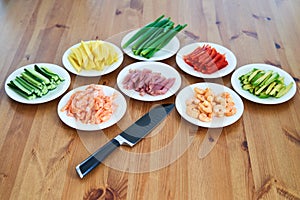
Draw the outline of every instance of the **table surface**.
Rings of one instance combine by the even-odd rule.
[[[282,0],[222,1],[218,0],[186,1],[137,0],[115,1],[108,0],[46,1],[30,0],[26,1],[0,1],[0,41],[1,79],[0,102],[0,199],[300,199],[300,132],[299,97],[300,59],[299,55],[300,33],[300,1]],[[162,14],[169,16],[177,24],[189,24],[178,36],[187,43],[203,41],[212,42],[225,46],[235,54],[237,59],[237,68],[250,63],[265,63],[273,65],[286,71],[295,79],[297,88],[296,95],[287,102],[276,105],[265,105],[252,102],[243,98],[244,110],[242,117],[232,125],[223,128],[215,129],[194,126],[182,119],[176,110],[146,138],[132,148],[121,147],[99,166],[84,178],[80,180],[74,168],[94,151],[127,127],[150,109],[155,104],[175,102],[176,95],[166,99],[154,102],[143,102],[126,97],[127,109],[125,116],[116,124],[101,131],[83,132],[70,128],[59,119],[56,108],[61,97],[49,102],[36,105],[28,105],[16,102],[8,97],[4,90],[5,80],[14,71],[24,65],[41,62],[57,64],[62,67],[62,54],[71,46],[83,40],[101,39],[112,42],[119,46],[124,33],[136,29],[157,18]],[[124,61],[117,70],[101,77],[82,77],[71,74],[71,83],[68,90],[87,84],[98,83],[116,88],[116,77],[122,68],[137,61],[124,54]],[[222,78],[212,79],[204,79],[193,77],[180,70],[173,56],[161,62],[169,64],[181,74],[183,87],[190,84],[201,82],[214,82],[232,88],[230,80],[232,73]],[[203,156],[202,148],[208,150],[209,155]]]

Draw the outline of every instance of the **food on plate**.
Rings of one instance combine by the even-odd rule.
[[[265,98],[272,97],[279,98],[286,94],[292,87],[294,82],[290,82],[287,86],[284,81],[284,76],[280,76],[280,74],[271,70],[266,71],[261,69],[253,68],[253,69],[239,77],[243,89],[260,98]]]
[[[138,92],[142,97],[146,94],[153,95],[153,96],[165,94],[173,85],[175,81],[175,78],[167,78],[162,75],[158,72],[153,72],[149,69],[145,69],[141,70],[136,69],[134,70],[129,70],[129,73],[127,74],[122,82],[124,88],[130,90],[134,90]]]
[[[7,84],[12,90],[21,96],[27,99],[28,100],[32,100],[45,95],[51,90],[55,89],[64,79],[57,74],[53,72],[49,69],[47,67],[34,65],[34,69],[30,68],[25,68],[23,72],[18,76],[17,76]]]
[[[233,116],[237,111],[237,107],[236,109],[235,104],[229,92],[223,92],[220,94],[214,94],[214,92],[209,88],[203,89],[196,87],[194,89],[194,96],[186,101],[186,112],[188,116],[201,120],[199,121],[208,122],[212,121],[213,117],[226,117]]]
[[[183,56],[183,60],[189,65],[195,69],[195,70],[205,74],[211,74],[221,69],[222,69],[228,65],[228,61],[226,59],[225,55],[220,53],[214,48],[207,44],[202,46],[200,46],[195,49],[190,53],[186,55]]]
[[[114,95],[110,96],[105,95],[101,85],[91,84],[85,90],[81,90],[76,92],[72,94],[66,105],[61,109],[61,113],[66,111],[68,116],[74,117],[75,119],[80,121],[85,124],[99,124],[108,121],[111,117],[114,111],[115,107],[113,103]]]
[[[132,44],[131,49],[134,55],[138,55],[144,57],[148,59],[152,57],[157,52],[170,42],[173,37],[187,26],[187,24],[182,25],[178,24],[178,25],[174,27],[174,22],[169,18],[164,18],[164,14],[154,21],[143,27],[138,31],[127,41],[122,45],[122,48],[126,48]]]
[[[100,40],[95,40],[97,41],[86,41],[88,42],[81,41],[80,45],[77,47],[71,48],[71,52],[68,56],[68,59],[71,64],[77,72],[79,72],[83,70],[96,70],[100,71],[104,70],[106,66],[110,66],[111,65],[118,60],[118,54],[117,52],[111,44],[105,42]]]

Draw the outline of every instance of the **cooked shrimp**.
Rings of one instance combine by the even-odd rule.
[[[205,91],[204,97],[205,96],[207,99],[209,96],[213,96],[213,93],[210,88],[206,88]]]
[[[214,96],[213,95],[209,95],[209,97],[208,95],[206,99],[208,100],[206,101],[213,102],[214,98]]]
[[[212,107],[211,103],[206,100],[202,102],[203,103],[198,104],[200,112],[201,111],[207,113],[212,113]]]
[[[219,104],[218,104],[214,106],[213,109],[213,113],[218,117],[223,117],[226,111],[226,109],[223,105]]]
[[[224,105],[225,107],[226,103],[225,97],[224,99],[221,95],[217,95],[216,97],[215,95],[214,101],[218,104]]]
[[[195,87],[194,90],[196,93],[200,94],[204,94],[205,92],[206,91],[200,88]]]
[[[225,97],[225,100],[228,104],[228,102],[232,102],[233,100],[230,94],[231,93],[225,92],[224,91],[221,95],[224,99]]]
[[[217,117],[231,116],[235,114],[237,111],[235,104],[229,92],[224,92],[215,96],[214,92],[209,88],[204,89],[198,88],[194,88],[194,97],[193,97],[186,102],[187,107],[186,108],[186,113],[190,116],[194,118],[198,118],[200,120],[204,122],[208,122],[212,120],[213,115]]]
[[[90,84],[86,89],[82,91],[78,91],[71,96],[69,100],[66,104],[61,110],[62,112],[67,111],[67,115],[73,117],[77,120],[81,121],[83,123],[98,124],[109,120],[113,112],[113,97],[105,95],[101,86],[93,84]]]
[[[188,105],[186,109],[186,113],[191,117],[195,118],[199,118],[198,117],[200,113],[199,111],[195,106],[197,105],[193,105],[191,104],[189,105]]]
[[[200,94],[197,94],[196,97],[197,99],[201,101],[201,102],[206,100],[205,96]]]
[[[210,122],[212,120],[212,116],[204,113],[201,113],[198,118],[200,118],[198,119],[204,122]]]
[[[226,109],[225,116],[231,116],[235,114],[236,114],[237,110],[236,107],[232,106],[227,106]]]

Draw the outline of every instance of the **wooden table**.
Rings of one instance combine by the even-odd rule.
[[[299,97],[300,59],[299,55],[300,33],[300,2],[279,0],[225,1],[215,0],[189,1],[144,1],[140,0],[124,1],[110,0],[46,1],[28,0],[30,1],[0,1],[0,58],[1,62],[0,119],[0,199],[98,199],[206,199],[300,199],[300,134]],[[125,32],[143,26],[162,14],[171,17],[175,23],[189,24],[180,36],[189,41],[207,41],[220,44],[230,49],[237,56],[237,68],[250,63],[264,63],[271,64],[288,72],[295,79],[297,87],[296,95],[290,101],[277,105],[262,105],[243,99],[245,108],[242,117],[235,123],[225,128],[216,130],[194,126],[182,119],[175,109],[158,128],[133,148],[122,147],[107,159],[104,165],[98,167],[82,180],[76,175],[75,167],[95,150],[128,126],[145,113],[155,104],[175,102],[175,96],[156,102],[143,102],[126,98],[128,105],[126,115],[117,124],[102,131],[88,132],[77,131],[64,124],[57,115],[57,106],[61,97],[47,103],[36,105],[27,105],[16,102],[8,97],[4,90],[4,81],[13,71],[24,65],[40,62],[53,63],[63,67],[61,58],[66,49],[82,40],[100,39],[115,42],[116,46]],[[124,60],[120,67],[112,73],[101,77],[88,78],[71,75],[70,90],[79,86],[94,83],[104,84],[116,88],[116,78],[121,69],[129,64],[137,61],[124,54]],[[182,87],[197,82],[216,82],[232,88],[230,81],[232,73],[222,78],[205,80],[185,74],[177,65],[174,56],[163,61],[178,70],[182,76]],[[204,140],[216,145],[206,157],[200,159],[200,149]],[[220,138],[213,138],[220,133]]]

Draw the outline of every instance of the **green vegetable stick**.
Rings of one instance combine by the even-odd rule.
[[[155,42],[149,47],[141,52],[142,56],[145,56],[146,58],[150,58],[158,51],[163,47],[179,32],[187,26],[186,24],[184,25],[178,25],[174,28],[165,34],[165,35]]]
[[[142,43],[147,40],[150,36],[156,32],[158,28],[161,28],[170,21],[170,18],[166,18],[168,19],[164,19],[155,24],[152,28],[151,26],[143,35],[141,35],[133,45],[132,48],[132,50],[137,50]]]
[[[162,15],[159,17],[154,21],[150,23],[142,28],[131,37],[122,47],[122,48],[126,48],[127,47],[139,37],[144,33],[151,27],[152,27],[161,20],[164,16],[165,15]]]

